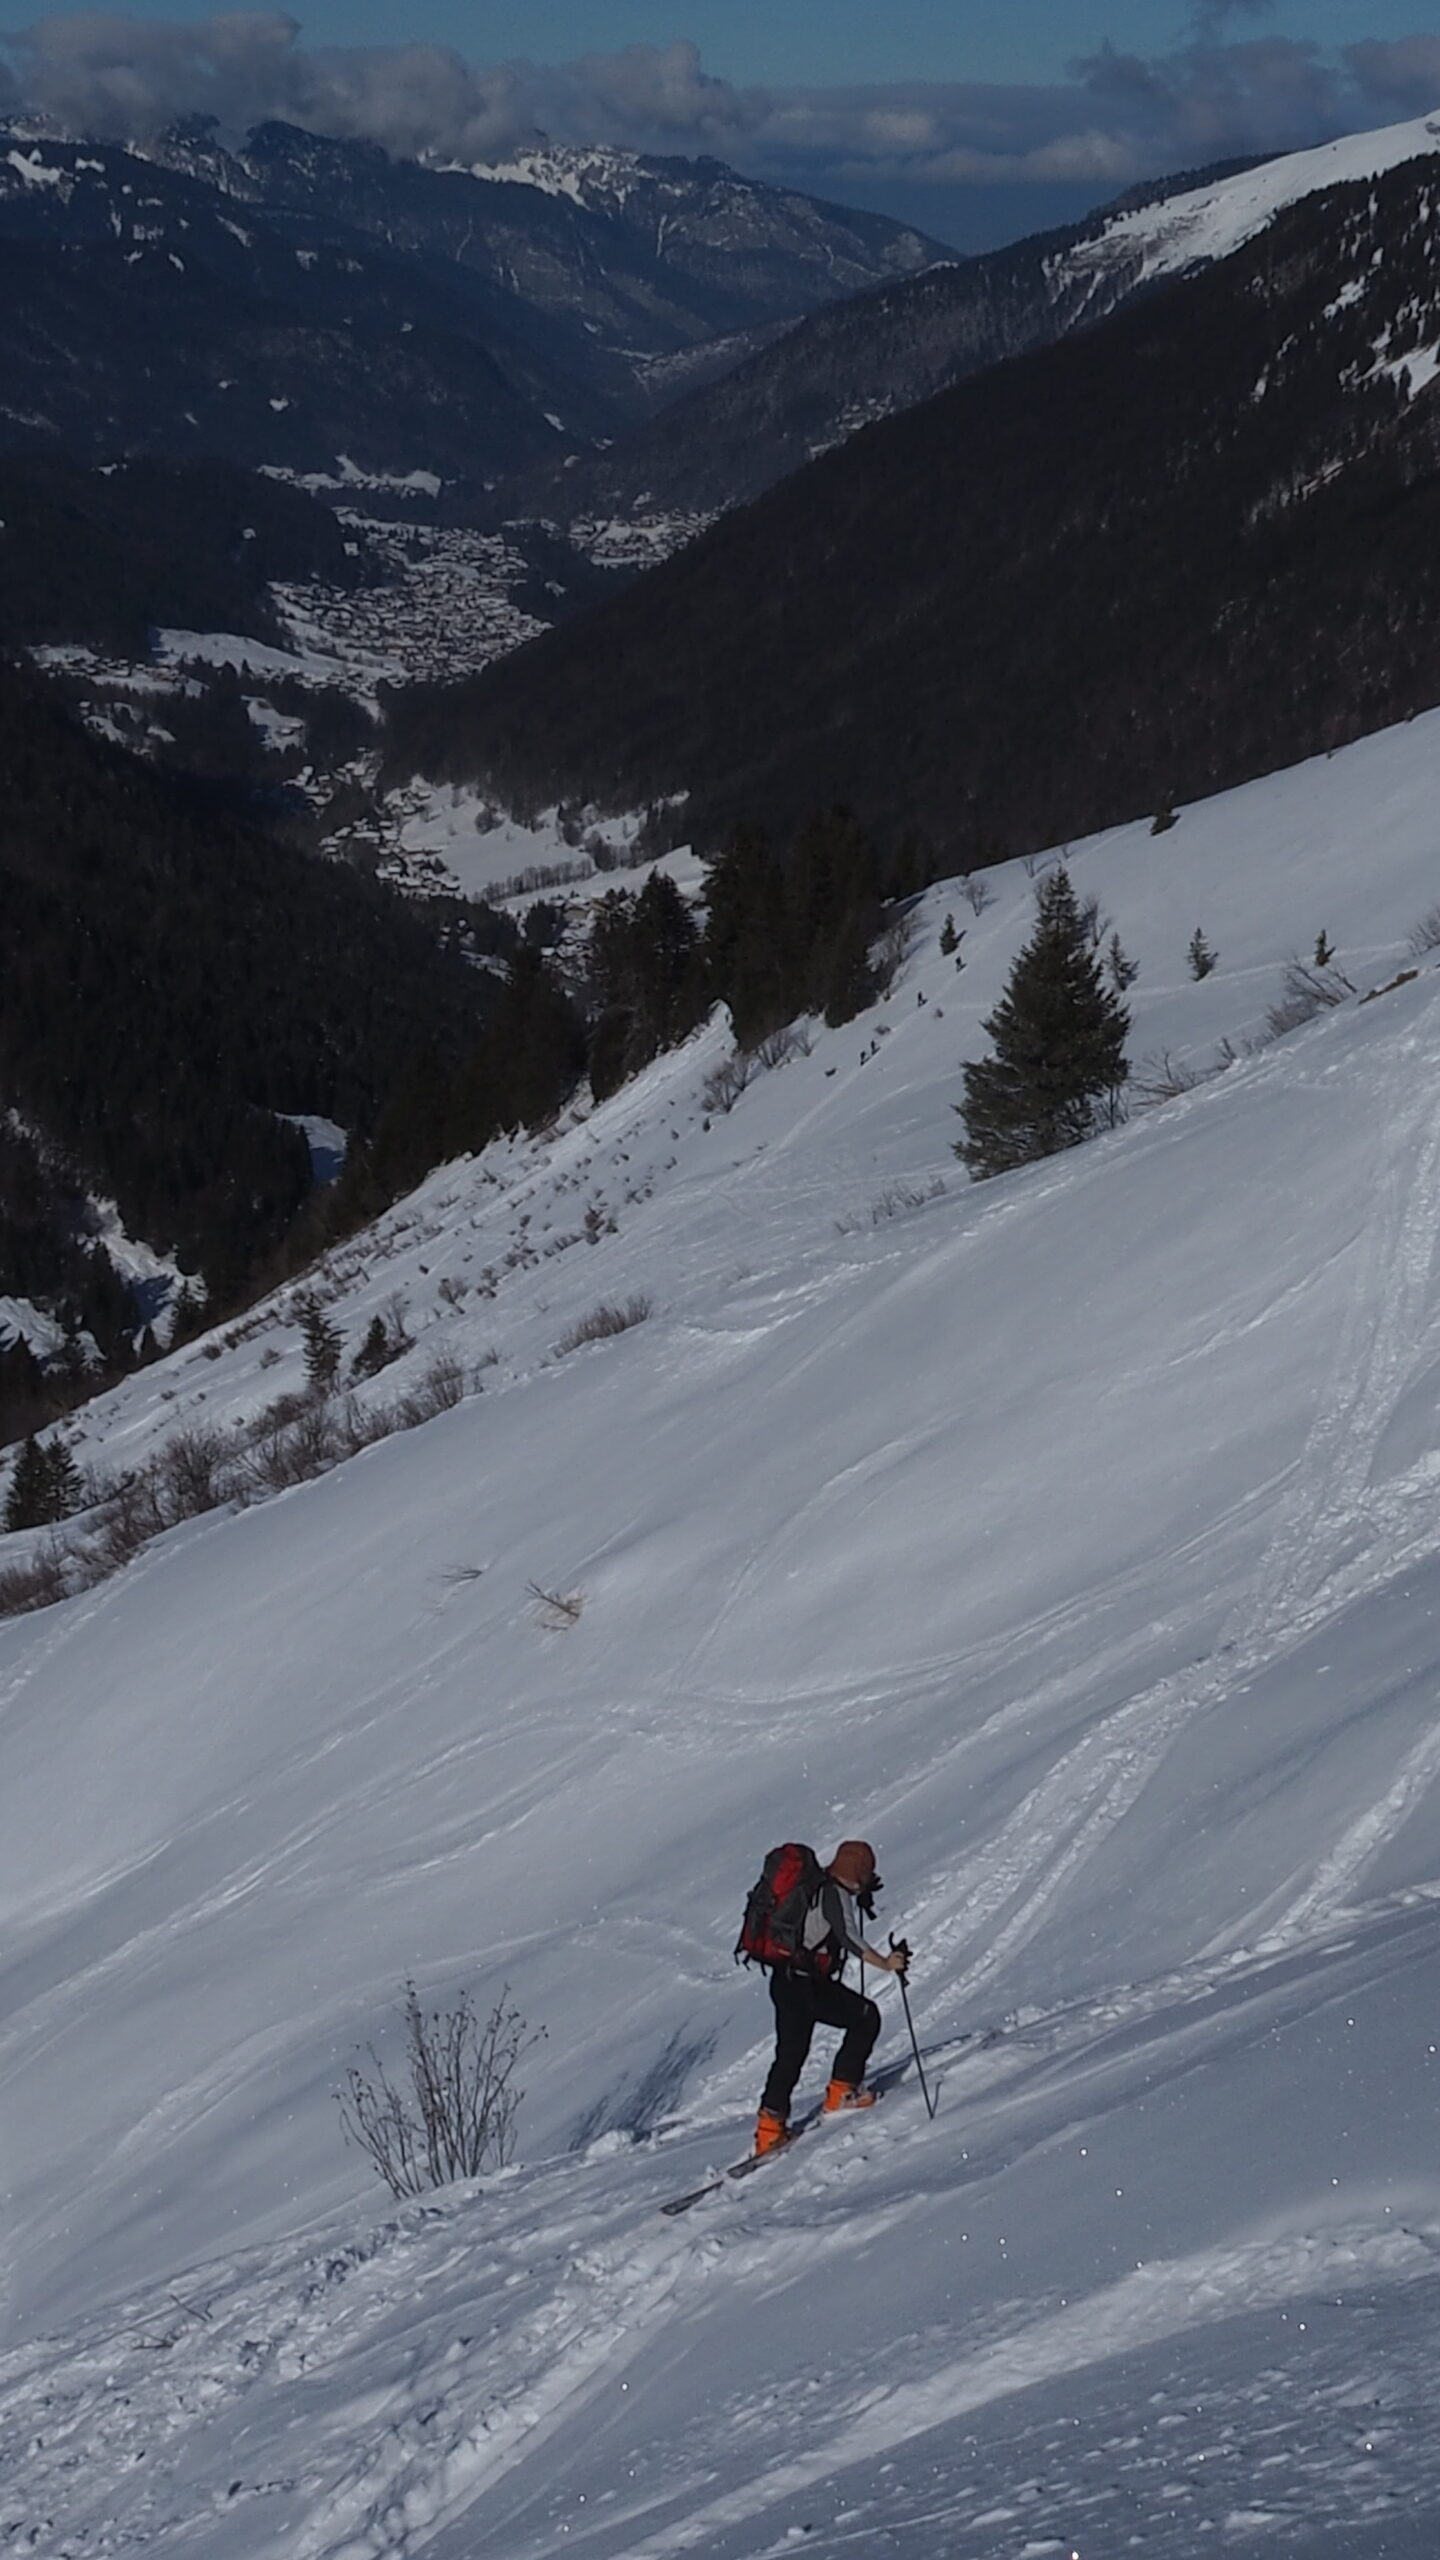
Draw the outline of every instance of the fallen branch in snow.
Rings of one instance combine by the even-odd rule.
[[[548,1591],[532,1580],[527,1584],[527,1588],[540,1606],[541,1612],[540,1623],[553,1632],[577,1624],[582,1612],[585,1594],[581,1591],[564,1594]]]

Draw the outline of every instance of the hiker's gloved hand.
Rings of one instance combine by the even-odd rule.
[[[891,1939],[891,1950],[886,1969],[904,1979],[908,1971],[911,1953],[907,1941]]]

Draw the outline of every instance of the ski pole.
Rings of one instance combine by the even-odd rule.
[[[933,2121],[936,2110],[936,2102],[932,2100],[925,2075],[908,1996],[906,1974],[903,1969],[898,1975],[902,1999],[921,2088],[929,2119]],[[890,1935],[890,1947],[893,1953],[898,1943],[892,1931]]]

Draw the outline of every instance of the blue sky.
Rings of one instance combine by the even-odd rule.
[[[1069,60],[1110,43],[1143,56],[1168,52],[1193,32],[1196,12],[1163,0],[956,0],[765,0],[580,0],[492,0],[492,5],[468,6],[466,0],[422,0],[405,12],[408,31],[451,44],[478,61],[518,55],[552,63],[638,43],[663,48],[682,36],[695,41],[709,70],[732,81],[803,85],[905,79],[1030,83],[1061,78]],[[1389,16],[1364,0],[1278,0],[1272,9],[1212,12],[1236,33],[1245,25],[1333,46],[1422,24],[1433,11],[1414,7]],[[316,42],[394,41],[394,0],[324,1],[302,10],[308,36]]]
[[[638,0],[354,0],[217,13],[188,0],[147,16],[50,7],[0,39],[0,106],[35,106],[72,132],[136,132],[201,108],[235,134],[268,115],[467,165],[496,164],[543,133],[559,141],[722,158],[756,177],[914,221],[946,242],[974,249],[1069,218],[1143,180],[1241,155],[1266,155],[1440,109],[1440,35],[1422,22],[1436,0],[1038,0]]]

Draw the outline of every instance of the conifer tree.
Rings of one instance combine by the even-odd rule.
[[[750,1047],[798,1010],[793,991],[795,974],[790,951],[790,919],[784,874],[763,832],[749,825],[738,826],[706,874],[705,958],[713,992],[729,1006],[736,1044]]]
[[[15,1462],[6,1499],[3,1526],[9,1532],[56,1523],[69,1517],[80,1506],[83,1490],[79,1469],[69,1449],[58,1439],[44,1447],[33,1434],[26,1439]]]
[[[392,1356],[385,1326],[381,1317],[377,1313],[372,1318],[362,1341],[351,1362],[351,1376],[357,1380],[367,1379],[376,1375],[387,1363]]]
[[[1124,952],[1117,930],[1112,932],[1107,949],[1105,966],[1112,987],[1117,994],[1123,994],[1135,981],[1139,973],[1139,965]]]
[[[705,1008],[699,932],[694,917],[671,877],[652,871],[634,904],[635,975],[640,1036],[647,1058],[682,1041],[695,1026]]]
[[[1212,973],[1217,964],[1217,954],[1207,941],[1201,928],[1197,926],[1187,949],[1187,960],[1192,978],[1199,982]]]
[[[310,1295],[301,1302],[300,1311],[307,1382],[316,1395],[325,1395],[333,1388],[338,1377],[343,1346],[343,1339],[338,1327],[315,1296]]]
[[[1127,1010],[1106,986],[1067,872],[1062,866],[1048,873],[1037,886],[1035,930],[1014,963],[1005,993],[984,1026],[996,1054],[964,1067],[965,1100],[957,1107],[967,1132],[954,1149],[976,1179],[985,1178],[1076,1144],[1090,1133],[1105,1099],[1114,1097],[1129,1073],[1123,1045],[1130,1025]]]

